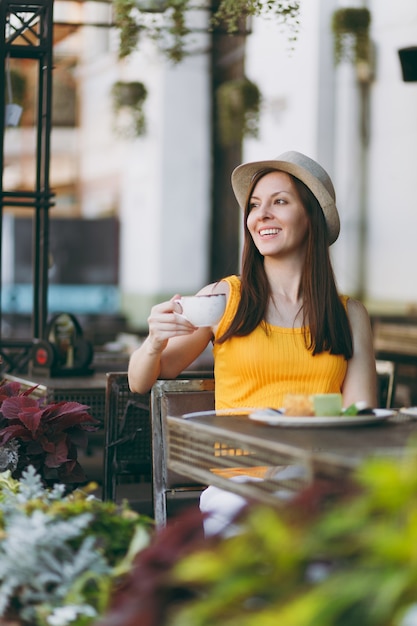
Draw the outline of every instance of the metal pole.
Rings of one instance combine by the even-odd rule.
[[[34,0],[30,2],[17,2],[13,0],[0,0],[0,56],[3,61],[0,67],[0,87],[5,94],[5,63],[7,58],[35,59],[38,63],[38,101],[36,125],[37,134],[36,155],[36,177],[35,188],[31,191],[6,191],[3,186],[5,115],[4,95],[0,100],[0,165],[1,171],[0,194],[0,237],[3,211],[5,206],[34,208],[33,233],[33,292],[32,337],[23,343],[26,351],[35,338],[43,338],[45,331],[47,314],[48,271],[49,243],[49,210],[53,203],[49,183],[52,85],[53,12],[53,0]],[[2,280],[1,269],[1,237],[0,240],[0,293]],[[0,352],[8,344],[0,338]],[[10,371],[14,371],[11,364]]]

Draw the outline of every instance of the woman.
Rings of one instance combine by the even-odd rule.
[[[232,172],[232,188],[244,213],[245,234],[241,277],[231,276],[201,289],[200,294],[223,293],[227,296],[226,310],[218,325],[212,328],[196,328],[181,316],[182,311],[176,294],[171,300],[153,307],[149,319],[149,334],[142,346],[132,354],[128,369],[130,390],[141,393],[148,391],[157,378],[174,378],[197,358],[213,340],[216,408],[237,407],[281,407],[287,393],[342,393],[344,407],[361,400],[369,406],[376,406],[376,376],[371,327],[365,307],[360,302],[338,295],[328,248],[338,237],[340,226],[333,185],[328,175],[318,163],[301,153],[290,151],[272,160],[241,165]]]

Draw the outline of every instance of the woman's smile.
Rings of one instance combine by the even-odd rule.
[[[267,229],[262,229],[259,231],[259,235],[262,237],[272,236],[277,235],[280,231],[280,229],[276,228],[265,228]]]

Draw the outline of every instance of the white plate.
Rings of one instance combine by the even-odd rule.
[[[306,427],[319,427],[334,426],[338,427],[355,426],[378,423],[387,419],[395,415],[396,411],[385,409],[374,409],[375,415],[341,416],[317,417],[287,417],[272,410],[268,409],[259,409],[249,415],[249,419],[265,424],[275,426]]]
[[[244,407],[240,408],[232,408],[192,412],[182,415],[182,418],[188,419],[191,418],[196,418],[209,416],[213,417],[220,416],[247,416],[251,414],[254,410],[254,408],[247,408]]]
[[[411,407],[404,407],[399,410],[399,413],[408,417],[415,419],[417,419],[417,407],[415,406]]]

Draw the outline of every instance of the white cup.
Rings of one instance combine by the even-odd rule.
[[[181,305],[183,312],[183,316],[187,318],[195,327],[206,327],[215,325],[221,318],[224,312],[226,304],[226,294],[211,294],[208,295],[184,296],[175,301]]]

